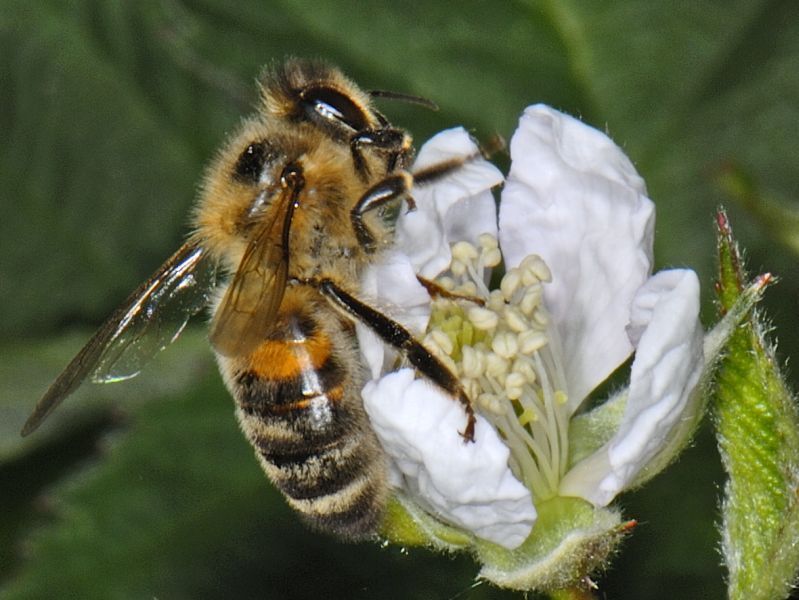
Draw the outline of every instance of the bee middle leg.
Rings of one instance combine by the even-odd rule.
[[[455,172],[470,162],[482,158],[488,158],[497,153],[505,149],[505,141],[501,136],[495,135],[489,140],[487,144],[478,146],[478,150],[472,154],[465,155],[456,157],[436,163],[412,172],[413,179],[415,185],[420,186],[428,185],[436,182],[446,177]]]
[[[405,327],[343,290],[330,280],[324,279],[317,282],[305,282],[316,286],[319,291],[339,309],[369,327],[385,342],[398,349],[418,371],[446,393],[455,398],[463,405],[467,416],[466,428],[460,433],[465,441],[474,442],[475,415],[471,402],[457,377],[437,358],[418,341],[412,335]]]
[[[426,289],[429,295],[433,298],[439,297],[454,300],[465,300],[481,306],[485,306],[485,300],[475,296],[449,291],[438,283],[434,281],[417,274],[417,279],[422,286]]]

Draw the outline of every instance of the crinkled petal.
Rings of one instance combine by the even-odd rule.
[[[560,486],[561,494],[581,497],[597,505],[606,505],[631,482],[645,465],[654,458],[660,448],[693,405],[690,401],[703,369],[703,332],[699,318],[699,281],[694,271],[677,269],[659,272],[646,282],[634,298],[629,330],[631,338],[637,347],[631,371],[631,378],[625,412],[617,432],[599,451],[583,460],[567,473]]]
[[[414,188],[412,193],[416,204],[416,211],[402,211],[397,223],[395,248],[407,254],[419,274],[427,278],[433,278],[448,266],[451,258],[449,247],[451,241],[465,240],[475,242],[481,233],[497,233],[495,201],[489,189],[503,182],[503,176],[497,168],[480,156],[478,148],[464,128],[455,128],[441,132],[429,140],[421,149],[412,171],[418,173],[426,168],[464,157],[476,156],[449,175],[432,183]]]
[[[512,164],[500,206],[500,241],[507,267],[516,266],[526,255],[539,254],[552,270],[553,281],[544,287],[544,297],[561,341],[571,411],[576,409],[588,393],[622,363],[633,351],[624,329],[629,320],[631,302],[636,291],[646,280],[651,270],[654,217],[654,206],[647,197],[644,184],[627,157],[607,136],[575,119],[544,105],[527,107],[511,143]]]
[[[466,426],[466,415],[461,405],[424,380],[416,379],[412,369],[402,369],[367,384],[362,393],[366,410],[383,447],[403,476],[404,486],[420,504],[443,519],[472,532],[479,537],[510,548],[520,545],[529,534],[537,516],[530,493],[512,474],[508,466],[509,451],[488,422],[481,417],[477,418],[474,443],[466,443],[459,433]]]
[[[413,265],[405,254],[397,251],[391,251],[384,254],[379,262],[366,269],[361,280],[361,292],[363,300],[371,304],[419,337],[425,330],[430,316],[430,297],[427,291],[417,280]],[[360,322],[356,322],[356,331],[362,355],[371,372],[372,378],[377,379],[386,368],[393,364],[396,353],[392,348],[387,347],[373,331]]]

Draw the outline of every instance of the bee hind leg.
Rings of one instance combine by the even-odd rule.
[[[445,392],[456,399],[462,404],[467,415],[467,426],[461,434],[465,441],[474,442],[475,415],[471,402],[457,377],[437,358],[418,341],[412,335],[405,327],[343,290],[330,280],[324,279],[317,282],[307,282],[316,286],[320,292],[340,310],[369,327],[385,342],[398,349],[416,369],[420,373]]]

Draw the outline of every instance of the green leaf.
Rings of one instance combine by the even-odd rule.
[[[731,599],[780,599],[788,596],[799,566],[799,469],[799,416],[795,399],[789,390],[774,356],[774,348],[766,341],[762,315],[755,314],[748,323],[737,331],[726,345],[727,353],[718,372],[715,420],[719,447],[729,479],[725,487],[722,530],[724,559],[729,572],[728,592]],[[740,295],[746,277],[741,257],[725,214],[719,212],[719,252],[720,258],[719,301],[722,312],[730,309],[734,300]]]

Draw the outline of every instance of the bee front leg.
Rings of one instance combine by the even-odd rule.
[[[409,193],[414,180],[411,175],[403,170],[383,179],[368,189],[361,197],[351,211],[350,216],[355,233],[360,244],[367,252],[373,252],[376,248],[376,239],[364,222],[364,215],[368,212],[404,198],[411,210],[415,209],[415,203]]]
[[[475,415],[471,402],[457,377],[437,358],[418,341],[412,335],[405,327],[346,292],[329,279],[324,279],[317,282],[305,282],[313,285],[340,310],[369,327],[373,331],[385,342],[398,349],[418,371],[446,393],[455,398],[462,404],[467,415],[467,426],[461,434],[465,441],[474,442]]]
[[[370,147],[387,154],[386,172],[393,172],[397,165],[397,160],[400,155],[408,153],[411,147],[411,139],[406,132],[400,129],[389,127],[384,127],[379,129],[362,131],[355,134],[350,140],[350,148],[355,168],[363,181],[368,181],[370,172],[363,155],[363,148]]]

